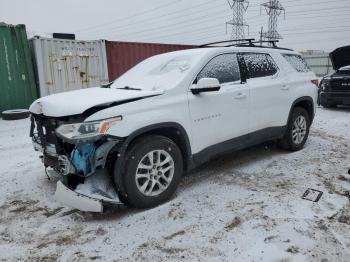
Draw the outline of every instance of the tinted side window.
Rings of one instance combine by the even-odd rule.
[[[242,54],[246,64],[248,72],[248,76],[249,78],[253,78],[271,76],[277,73],[278,69],[278,68],[271,56],[267,54],[253,53],[244,53]]]
[[[236,54],[224,54],[215,57],[211,60],[208,63],[197,76],[197,81],[203,78],[217,78],[221,84],[235,81],[240,80],[240,75],[239,66]]]
[[[310,71],[310,70],[305,60],[299,55],[287,54],[285,54],[283,55],[286,60],[299,72],[306,72]]]

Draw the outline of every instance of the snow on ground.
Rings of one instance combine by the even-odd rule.
[[[28,135],[29,120],[7,121],[0,120],[0,257],[0,261],[204,261],[350,261],[350,204],[345,192],[350,189],[350,176],[347,172],[350,167],[350,108],[327,110],[319,108],[307,145],[304,150],[293,153],[286,152],[271,144],[262,145],[232,154],[211,162],[187,175],[184,179],[174,198],[169,202],[151,210],[138,210],[130,209],[112,214],[97,214],[85,213],[62,206],[54,200],[55,181],[48,181],[37,153],[33,151]],[[309,187],[323,191],[323,195],[319,202],[315,203],[301,199],[302,194]]]

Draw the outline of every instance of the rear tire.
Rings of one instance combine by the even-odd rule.
[[[122,177],[123,184],[125,188],[126,193],[124,201],[131,207],[142,208],[150,208],[163,203],[170,199],[180,182],[183,171],[183,160],[181,152],[177,145],[169,138],[157,135],[151,135],[139,138],[132,144],[125,157],[125,172]]]
[[[279,146],[284,149],[292,151],[297,151],[303,148],[305,144],[309,134],[310,124],[310,119],[308,114],[305,109],[300,107],[295,107],[292,112],[290,119],[287,125],[287,128],[284,136],[279,142]]]

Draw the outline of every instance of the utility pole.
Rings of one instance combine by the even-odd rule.
[[[282,39],[282,36],[278,33],[277,28],[277,20],[279,16],[283,13],[285,16],[285,10],[281,3],[277,0],[269,0],[269,1],[262,4],[261,5],[266,11],[269,17],[268,24],[268,31],[263,33],[262,37],[268,40],[275,40]]]
[[[262,46],[263,36],[263,28],[262,26],[259,34],[260,36],[260,46]]]
[[[237,40],[244,39],[245,37],[245,28],[248,28],[248,36],[249,34],[249,25],[245,22],[243,17],[244,13],[245,12],[246,12],[249,5],[249,1],[247,0],[227,0],[228,3],[233,13],[232,20],[226,22],[226,33],[227,31],[227,25],[233,26],[232,27],[231,36],[231,40]]]

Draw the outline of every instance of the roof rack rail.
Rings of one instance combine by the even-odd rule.
[[[277,46],[276,42],[277,43],[280,41],[278,40],[261,40],[253,42],[253,44],[261,44],[259,45],[254,45],[257,47],[264,48],[268,48],[284,50],[293,51],[293,49],[281,47]],[[269,43],[273,45],[271,46],[267,46],[261,45],[264,43]]]
[[[253,38],[246,38],[248,39],[244,39],[228,40],[215,42],[209,43],[204,44],[199,46],[199,48],[208,47],[209,47],[216,44],[222,44],[226,43],[241,42],[243,45],[243,43],[248,44],[246,43],[250,44],[254,41],[256,40]],[[222,46],[225,47],[227,46]]]
[[[274,48],[278,48],[276,44],[277,42],[278,44],[279,40],[256,40],[258,41],[253,41],[249,43],[249,46],[258,47],[263,47]],[[246,46],[246,43],[236,43],[238,44],[234,44],[226,46],[226,47],[235,46]],[[269,43],[273,45],[271,46],[263,46],[262,44],[264,43]],[[256,44],[260,44],[260,45],[256,45]]]
[[[230,40],[214,42],[211,43],[200,45],[199,48],[208,47],[234,47],[232,46],[241,47],[253,47],[268,48],[286,50],[292,51],[292,49],[280,47],[278,47],[276,43],[280,42],[278,41],[280,40],[255,40],[254,38],[251,38],[247,39]],[[222,44],[224,43],[230,43],[230,44],[223,46],[212,46],[218,44]],[[261,45],[264,43],[268,43],[272,45],[273,46],[269,46]]]

